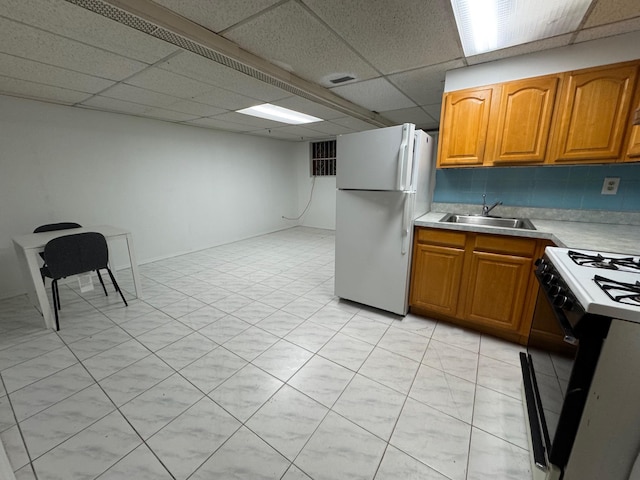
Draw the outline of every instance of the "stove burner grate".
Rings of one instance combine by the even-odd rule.
[[[590,254],[569,250],[568,255],[576,264],[587,267],[614,270],[640,271],[640,260],[636,260],[632,257],[617,258],[613,257],[605,257],[600,254]]]
[[[636,306],[640,306],[640,282],[630,283],[620,282],[597,275],[595,275],[594,280],[599,287],[615,302]]]

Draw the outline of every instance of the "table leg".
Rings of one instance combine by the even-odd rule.
[[[23,283],[26,288],[27,294],[30,301],[33,305],[37,305],[38,301],[37,296],[35,290],[34,283],[31,278],[28,262],[23,248],[14,242],[14,247],[23,279]]]
[[[42,313],[44,322],[46,328],[55,328],[55,324],[44,284],[41,280],[37,251],[33,249],[26,250],[14,243],[14,247],[23,271],[24,282],[31,302]]]
[[[137,298],[142,298],[142,288],[141,283],[135,251],[131,234],[127,234],[126,237],[132,274]]]

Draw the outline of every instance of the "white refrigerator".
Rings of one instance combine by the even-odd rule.
[[[429,211],[435,182],[433,139],[411,123],[392,127],[337,136],[337,174],[335,274],[335,294],[339,297],[401,315],[407,314],[413,235],[413,220]]]

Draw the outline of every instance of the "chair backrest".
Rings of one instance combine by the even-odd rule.
[[[57,223],[42,225],[36,228],[33,233],[37,233],[50,231],[54,231],[70,229],[75,228],[81,228],[80,224],[72,222],[61,222]]]
[[[45,246],[44,253],[45,260],[52,277],[56,279],[100,269],[106,268],[108,263],[108,249],[105,237],[96,231],[62,236],[49,241]]]

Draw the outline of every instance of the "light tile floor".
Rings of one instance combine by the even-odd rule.
[[[45,331],[39,316],[23,295],[0,303],[0,435],[18,480],[129,479],[225,479],[342,480],[346,479],[515,480],[531,479],[520,389],[518,346],[417,316],[402,318],[334,298],[334,233],[329,231],[299,227],[141,266],[145,300],[132,299],[126,309],[116,294],[105,297],[100,288],[83,296],[70,286],[62,287],[61,331]],[[121,286],[132,292],[131,274],[119,272]]]

